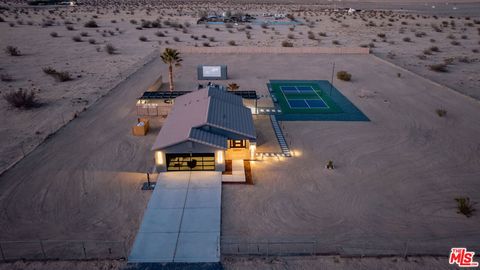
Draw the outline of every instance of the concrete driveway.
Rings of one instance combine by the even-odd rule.
[[[221,172],[171,172],[169,173],[161,173],[158,178],[156,186],[149,203],[129,257],[129,262],[138,263],[165,262],[220,262],[220,249],[219,245],[221,212]]]

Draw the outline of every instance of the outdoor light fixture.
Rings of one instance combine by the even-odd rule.
[[[255,158],[256,146],[255,144],[251,144],[249,148],[250,148],[250,159],[254,159]]]
[[[217,163],[219,164],[223,164],[223,151],[217,151]]]
[[[163,160],[163,153],[160,151],[156,151],[155,154],[155,160],[157,165],[163,165],[164,161]]]

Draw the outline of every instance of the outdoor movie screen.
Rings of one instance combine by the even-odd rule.
[[[203,77],[212,78],[220,78],[222,75],[221,70],[221,66],[203,66]]]

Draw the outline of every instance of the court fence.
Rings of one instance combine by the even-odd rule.
[[[454,245],[413,242],[400,242],[393,244],[384,245],[374,244],[346,245],[325,244],[317,240],[302,240],[298,241],[290,240],[280,240],[244,241],[232,239],[222,239],[221,244],[221,254],[224,256],[258,256],[267,257],[292,256],[336,255],[342,257],[394,257],[429,256],[433,256],[444,257],[449,256],[451,248],[456,246]],[[467,246],[470,251],[480,252],[480,246]]]
[[[109,241],[87,240],[83,241],[63,240],[35,240],[31,241],[0,241],[0,261],[33,260],[82,260],[105,259],[127,259],[127,248],[124,241]]]

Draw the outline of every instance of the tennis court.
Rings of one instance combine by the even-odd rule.
[[[369,120],[352,103],[327,81],[305,80],[270,80],[268,86],[271,93],[273,101],[281,108],[282,112],[278,119],[291,120],[358,120],[362,121]]]
[[[341,112],[341,109],[328,97],[327,92],[316,83],[307,81],[303,82],[292,81],[292,82],[284,81],[286,82],[272,83],[271,87],[276,96],[282,109],[288,113],[314,114],[321,113],[336,113]]]

